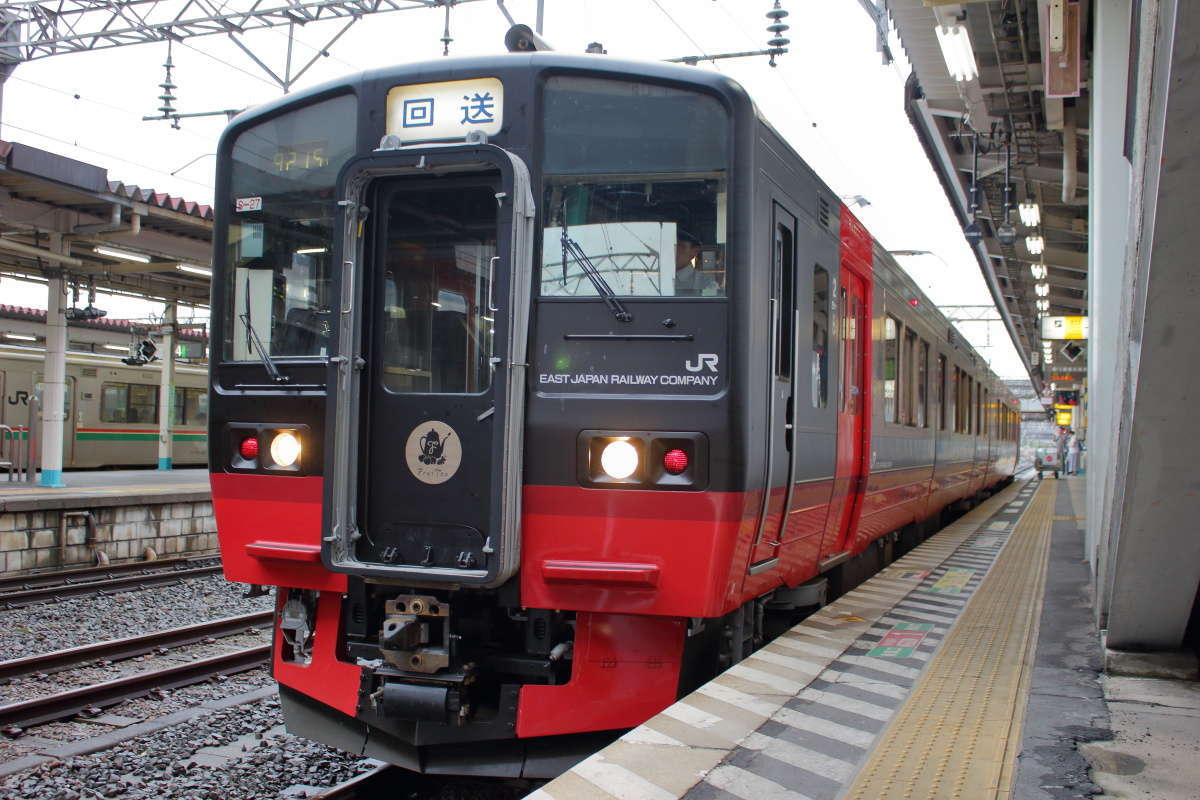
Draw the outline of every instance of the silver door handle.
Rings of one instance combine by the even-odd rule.
[[[489,265],[488,308],[490,312],[495,312],[500,309],[494,305],[494,284],[496,263],[500,260],[500,256],[493,256],[490,260]]]
[[[343,265],[342,283],[343,301],[341,313],[346,314],[352,312],[353,300],[353,267],[354,265],[352,260],[344,260]]]

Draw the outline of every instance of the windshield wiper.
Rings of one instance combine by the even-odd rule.
[[[568,255],[573,257],[617,320],[623,322],[632,322],[633,316],[624,306],[598,270],[575,240],[569,237],[566,219],[566,209],[564,203],[562,219],[561,238],[563,265],[563,277],[565,282],[566,275]]]
[[[244,324],[252,345],[258,352],[260,359],[270,378],[276,383],[286,383],[291,379],[281,373],[265,349],[260,338],[251,322],[250,287],[249,277],[247,275],[245,295],[246,299],[246,308],[244,313],[239,317]]]

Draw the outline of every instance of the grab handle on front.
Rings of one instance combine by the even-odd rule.
[[[354,262],[351,260],[344,260],[342,267],[342,302],[341,313],[348,314],[352,311],[353,303],[353,274]]]
[[[496,264],[500,260],[500,256],[492,256],[489,262],[488,295],[488,308],[490,312],[495,312],[500,309],[494,305],[494,295],[495,273]]]

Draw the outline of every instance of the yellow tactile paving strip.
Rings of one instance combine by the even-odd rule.
[[[897,713],[844,797],[848,800],[900,800],[1005,798],[1011,796],[1011,761],[1016,755],[1044,588],[1056,486],[1043,484],[996,562],[925,671],[907,702]]]

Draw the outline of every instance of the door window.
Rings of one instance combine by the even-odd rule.
[[[388,196],[386,237],[382,245],[382,288],[378,293],[383,387],[393,392],[475,394],[491,387],[495,318],[490,308],[491,282],[496,268],[497,234],[495,186],[457,183],[440,186],[410,186],[398,188]]]
[[[811,360],[812,378],[812,404],[814,408],[825,408],[828,403],[828,357],[829,319],[829,276],[827,270],[817,264],[814,269],[812,352]]]
[[[845,289],[841,289],[841,303],[843,326],[843,370],[845,378],[845,387],[843,393],[843,412],[851,414],[858,414],[858,397],[859,391],[858,376],[859,360],[857,356],[857,323],[860,313],[860,302],[857,296],[846,297]]]

